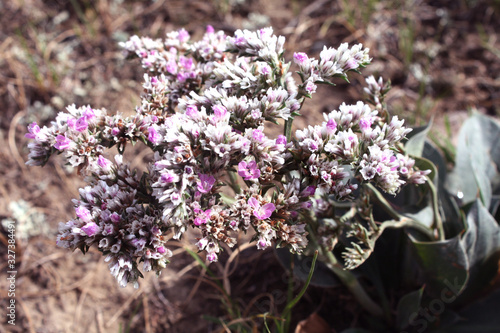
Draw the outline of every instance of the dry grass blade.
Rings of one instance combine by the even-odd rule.
[[[145,327],[145,332],[147,333],[151,333],[150,314],[149,308],[148,297],[146,293],[142,299],[142,304],[143,308]]]
[[[200,274],[197,279],[196,282],[185,301],[183,306],[185,306],[190,303],[192,299],[198,290],[205,277],[206,273],[206,269],[204,268],[203,268],[200,273]]]
[[[239,258],[238,254],[239,254],[246,249],[250,248],[256,244],[256,242],[251,242],[253,243],[247,243],[239,247],[233,252],[232,252],[224,266],[223,274],[222,279],[223,277],[223,285],[225,290],[228,295],[231,295],[231,287],[229,279],[230,274],[229,269],[231,265],[231,264],[235,259]],[[232,272],[233,272],[237,265],[238,264],[234,264]]]
[[[80,327],[80,323],[79,323],[83,305],[87,297],[87,288],[83,288],[83,289],[78,299],[78,302],[76,308],[73,322],[73,326],[76,327]]]
[[[63,252],[56,252],[54,253],[43,257],[39,259],[33,263],[23,270],[25,273],[35,268],[51,261],[57,260],[63,257],[67,256],[67,254]]]
[[[104,327],[104,320],[102,311],[99,309],[100,310],[96,310],[96,315],[95,315],[97,327],[98,332],[101,333],[105,333],[106,331]]]
[[[199,264],[199,263],[195,261],[185,267],[177,273],[176,274],[176,275],[178,279],[180,278],[192,269],[200,265]]]
[[[247,317],[253,305],[260,299],[267,296],[269,299],[269,313],[273,313],[274,307],[275,302],[274,297],[271,293],[263,293],[256,296],[250,300],[250,301],[243,312],[242,317]],[[261,311],[261,309],[258,310]]]

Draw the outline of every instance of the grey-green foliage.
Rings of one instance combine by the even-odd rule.
[[[495,121],[488,117],[480,114],[475,114],[466,121],[462,127],[459,134],[457,147],[455,168],[451,174],[447,183],[447,187],[451,194],[457,195],[462,201],[464,205],[473,202],[478,196],[485,206],[489,208],[492,213],[497,208],[500,196],[500,175],[499,171],[500,161],[500,127]]]

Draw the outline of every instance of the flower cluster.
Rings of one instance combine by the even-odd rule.
[[[112,273],[122,286],[130,282],[135,284],[140,276],[139,262],[143,271],[154,270],[159,274],[171,255],[167,240],[172,237],[178,240],[189,228],[198,230],[197,248],[206,252],[208,261],[216,262],[224,246],[235,246],[237,233],[253,230],[257,248],[263,249],[273,246],[286,246],[295,252],[302,252],[308,244],[307,222],[317,204],[355,199],[357,189],[365,183],[373,183],[387,193],[396,194],[405,183],[423,184],[427,171],[416,170],[412,159],[404,155],[400,143],[409,131],[397,117],[387,120],[368,104],[340,105],[338,109],[324,114],[324,123],[291,132],[291,121],[298,115],[302,104],[316,89],[316,83],[331,83],[335,77],[347,78],[348,71],[356,71],[369,63],[368,50],[359,45],[323,49],[319,61],[297,52],[293,56],[302,82],[297,84],[289,70],[291,63],[284,60],[284,37],[274,35],[271,27],[254,32],[238,30],[232,38],[209,27],[200,41],[191,42],[189,33],[183,29],[168,34],[164,40],[134,37],[121,45],[128,56],[139,58],[147,72],[144,77],[144,93],[134,116],[108,115],[105,110],[70,106],[48,126],[40,127],[35,123],[29,125],[26,137],[31,139],[28,165],[44,165],[53,153],[63,153],[68,162],[84,175],[89,185],[80,190],[80,199],[74,201],[76,218],[61,224],[57,244],[62,247],[84,251],[94,245],[105,255]],[[143,142],[153,155],[153,160],[143,172],[131,170],[122,155],[127,142]],[[284,134],[272,133],[265,126],[269,123],[285,123]],[[106,150],[114,146],[120,151],[113,162],[105,157]]]

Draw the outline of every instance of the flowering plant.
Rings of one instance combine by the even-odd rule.
[[[391,85],[371,76],[366,79],[367,101],[349,105],[343,103],[337,109],[325,114],[323,123],[292,131],[292,121],[298,116],[306,99],[312,98],[319,84],[333,85],[338,78],[348,81],[348,74],[359,71],[370,63],[369,50],[360,45],[324,48],[317,60],[300,51],[293,54],[293,63],[285,60],[284,37],[275,35],[270,27],[256,32],[237,30],[233,38],[209,26],[201,40],[193,42],[185,29],[169,33],[163,41],[134,36],[121,45],[128,57],[140,59],[145,73],[141,101],[134,115],[110,114],[104,109],[71,105],[48,126],[29,125],[26,137],[31,139],[28,165],[44,166],[52,154],[61,154],[85,179],[88,185],[80,189],[80,199],[74,199],[76,217],[58,227],[57,246],[85,252],[93,245],[104,254],[112,274],[122,287],[132,282],[136,287],[143,272],[152,271],[160,274],[172,255],[168,240],[178,239],[189,229],[199,230],[196,245],[209,262],[217,261],[223,248],[235,246],[238,232],[252,232],[256,248],[285,247],[298,254],[319,250],[321,260],[349,289],[366,310],[379,318],[388,318],[397,311],[396,321],[385,328],[426,328],[430,320],[421,310],[424,304],[463,302],[493,279],[500,250],[500,228],[494,217],[498,215],[500,180],[497,142],[500,137],[500,126],[487,117],[477,115],[468,120],[460,133],[454,171],[447,175],[447,166],[439,151],[426,140],[427,126],[412,130],[405,127],[403,121],[389,115],[384,99]],[[394,238],[374,252],[375,244],[388,228],[401,229],[421,270],[399,270],[388,268],[388,258],[408,255]],[[428,296],[441,298],[422,299],[424,287],[403,296],[392,313],[381,272],[385,268],[392,270],[390,276],[408,281],[407,290],[424,283]],[[133,169],[123,155],[127,146],[139,142],[151,152],[152,160],[144,170]],[[350,270],[356,269],[363,274],[363,267],[376,288],[384,306],[375,303]],[[283,126],[282,133],[269,128],[271,123]],[[452,299],[443,291],[450,289],[449,281],[453,282]],[[288,304],[285,312],[289,315],[295,301]],[[119,153],[110,157],[113,146]],[[371,263],[364,263],[376,251]],[[294,65],[297,77],[290,71]]]
[[[353,105],[341,104],[338,109],[325,114],[323,123],[292,132],[292,120],[298,115],[306,98],[311,98],[320,83],[334,85],[334,78],[348,79],[348,72],[357,72],[371,62],[367,50],[360,44],[352,46],[343,43],[338,49],[325,47],[316,60],[301,52],[294,53],[293,60],[301,81],[296,82],[284,57],[284,37],[274,35],[271,27],[254,32],[237,30],[233,38],[209,26],[201,41],[191,42],[189,33],[183,29],[168,34],[164,40],[134,37],[121,44],[128,56],[139,58],[144,69],[144,92],[133,116],[125,116],[86,106],[69,105],[48,127],[30,123],[26,137],[34,140],[29,145],[29,165],[44,165],[53,153],[63,154],[69,164],[77,169],[89,184],[80,190],[80,199],[74,199],[76,218],[60,225],[57,246],[85,252],[93,245],[105,255],[111,271],[121,286],[137,282],[142,270],[160,273],[171,257],[168,238],[178,239],[190,228],[199,229],[201,236],[195,245],[205,253],[209,262],[217,261],[223,243],[230,247],[235,245],[237,232],[254,230],[257,249],[288,246],[292,252],[301,252],[308,246],[308,235],[325,250],[331,251],[342,234],[358,239],[344,252],[347,268],[354,268],[364,261],[373,248],[373,242],[382,230],[372,217],[369,197],[379,190],[395,196],[406,183],[423,184],[431,170],[417,170],[414,159],[405,154],[401,142],[410,131],[398,117],[389,117],[383,101],[389,86],[380,79],[368,78],[366,91],[373,105],[358,102]],[[123,156],[127,144],[140,141],[155,155],[147,170],[133,170]],[[340,220],[319,219],[325,216],[335,217],[334,208],[338,202],[351,202],[352,208]],[[265,130],[268,123],[283,124],[284,132],[278,135]],[[119,153],[112,159],[106,151],[115,146]]]

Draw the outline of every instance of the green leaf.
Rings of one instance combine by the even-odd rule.
[[[397,310],[396,324],[398,329],[402,330],[408,327],[410,323],[410,316],[414,313],[418,312],[420,307],[423,293],[425,286],[415,291],[409,293],[403,296],[398,303]]]
[[[462,127],[459,134],[457,148],[455,169],[448,180],[447,185],[450,192],[461,197],[464,204],[472,202],[478,197],[482,200],[484,205],[489,208],[492,193],[498,194],[500,190],[500,175],[498,171],[500,164],[500,126],[492,119],[484,115],[476,114],[466,121]]]
[[[410,132],[408,136],[408,140],[405,144],[405,151],[409,154],[414,156],[421,157],[424,149],[424,145],[426,141],[427,135],[432,125],[432,120],[425,126],[414,128],[412,132]]]
[[[424,146],[423,157],[431,161],[435,166],[437,173],[437,182],[434,177],[434,182],[437,188],[445,235],[449,238],[458,235],[465,228],[465,224],[460,213],[459,208],[455,199],[448,191],[445,186],[448,177],[447,168],[447,164],[439,150],[430,142],[426,141]]]
[[[427,285],[427,289],[431,295],[438,296],[445,288],[449,288],[449,284],[457,285],[454,292],[456,296],[462,293],[469,278],[469,263],[464,245],[459,235],[443,241],[427,242],[421,242],[416,240],[409,234],[410,241],[412,241],[417,259],[425,275],[424,279]]]
[[[475,295],[488,285],[498,271],[498,264],[500,257],[500,227],[481,201],[477,199],[471,206],[466,220],[467,226],[464,232],[452,238],[443,241],[429,242],[420,242],[410,235],[409,237],[413,244],[416,256],[425,275],[424,279],[428,285],[428,289],[432,295],[439,296],[445,288],[451,289],[455,296],[460,296],[459,302],[463,302]]]
[[[404,215],[412,219],[429,228],[431,228],[432,225],[434,221],[434,215],[433,210],[431,205],[428,205],[419,211],[415,213],[405,213]]]
[[[439,184],[440,188],[446,180],[447,176],[447,168],[446,163],[441,152],[431,142],[427,140],[424,145],[424,149],[422,153],[422,157],[428,160],[433,163],[436,171],[438,175]]]
[[[498,264],[500,257],[500,227],[480,200],[477,200],[472,206],[467,217],[467,229],[462,239],[462,241],[466,250],[469,263],[469,272],[470,278],[466,292],[462,297],[465,299],[473,296],[485,287],[491,281],[498,271]]]

